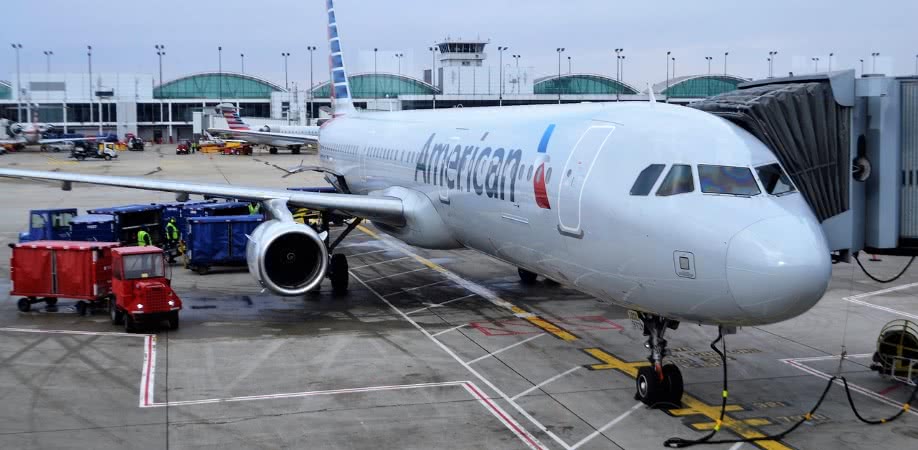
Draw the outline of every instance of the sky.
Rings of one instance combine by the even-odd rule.
[[[774,0],[742,2],[724,0],[642,1],[580,0],[464,0],[451,2],[407,0],[337,0],[335,5],[347,70],[351,72],[373,71],[373,48],[378,48],[377,64],[379,72],[398,72],[396,53],[404,53],[400,72],[420,78],[432,59],[427,47],[444,38],[480,38],[491,41],[486,50],[493,65],[497,67],[498,45],[511,48],[504,54],[505,64],[512,53],[521,55],[521,66],[533,67],[537,76],[558,73],[558,47],[565,47],[561,72],[567,72],[567,56],[571,57],[571,71],[616,76],[615,48],[624,48],[623,80],[641,88],[666,79],[667,50],[675,57],[675,76],[708,73],[707,55],[712,57],[711,73],[723,73],[724,53],[728,53],[727,72],[752,79],[766,76],[768,51],[777,51],[775,74],[814,72],[818,61],[820,71],[826,70],[832,52],[832,68],[856,68],[859,73],[862,58],[867,72],[874,72],[872,52],[879,52],[875,72],[900,75],[915,74],[918,51],[918,0]],[[47,71],[45,51],[51,50],[51,72],[86,72],[88,44],[93,46],[93,72],[158,73],[157,44],[166,45],[162,77],[167,81],[183,75],[218,69],[218,46],[222,46],[222,64],[225,71],[240,71],[241,54],[245,54],[245,72],[284,84],[284,52],[289,52],[287,78],[303,87],[309,80],[309,45],[318,46],[313,59],[315,83],[328,79],[325,0],[181,0],[35,0],[5,9],[0,33],[5,50],[0,56],[0,79],[15,77],[15,54],[9,43],[21,43],[21,72]]]

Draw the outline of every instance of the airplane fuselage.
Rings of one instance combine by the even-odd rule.
[[[323,127],[320,137],[321,164],[344,177],[352,193],[372,195],[398,187],[422,193],[446,225],[449,238],[428,247],[446,248],[463,246],[548,277],[615,304],[678,319],[711,324],[752,324],[776,322],[798,315],[813,306],[825,291],[831,272],[829,252],[819,224],[800,194],[768,195],[757,175],[759,195],[730,195],[701,192],[698,165],[711,165],[747,168],[755,175],[757,167],[778,162],[768,148],[746,131],[720,118],[684,107],[632,103],[373,113],[351,114],[334,119]],[[672,195],[656,195],[674,164],[691,166],[691,191]],[[630,194],[641,171],[653,164],[664,165],[647,196]]]

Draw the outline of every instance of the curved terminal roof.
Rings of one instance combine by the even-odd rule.
[[[270,99],[271,92],[285,92],[284,88],[264,79],[246,74],[227,72],[205,72],[184,76],[167,82],[153,89],[153,97],[159,99],[225,98],[238,99]]]
[[[638,90],[628,84],[603,75],[583,73],[567,74],[547,76],[534,80],[534,94],[558,94],[571,95],[586,95],[637,94]]]
[[[412,77],[388,73],[359,73],[347,76],[353,98],[394,98],[400,95],[431,95],[440,91],[428,83]],[[330,96],[328,81],[313,87],[313,96],[319,98],[326,98]]]
[[[670,98],[704,98],[735,90],[738,85],[750,80],[736,76],[720,74],[718,75],[691,75],[678,77],[655,84],[652,89],[657,94],[664,95]]]
[[[10,82],[0,80],[0,99],[12,99],[12,87]]]

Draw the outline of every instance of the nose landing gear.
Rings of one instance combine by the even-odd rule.
[[[643,325],[644,335],[649,337],[644,346],[650,350],[649,360],[652,365],[639,368],[636,380],[636,390],[635,399],[640,401],[652,407],[661,406],[681,406],[681,399],[683,392],[683,380],[680,370],[673,364],[663,364],[663,358],[668,355],[667,342],[664,338],[664,334],[667,328],[675,330],[680,322],[651,314],[639,313],[639,317]]]

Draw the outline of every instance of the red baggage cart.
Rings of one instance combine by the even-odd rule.
[[[44,302],[50,306],[57,304],[58,298],[78,299],[77,310],[82,316],[90,306],[106,307],[112,292],[112,257],[111,250],[121,244],[110,242],[37,241],[13,245],[10,267],[12,284],[11,296],[20,296],[17,305],[20,311],[26,312],[30,310],[32,304]]]

